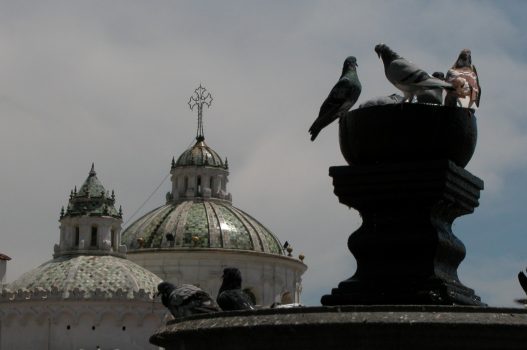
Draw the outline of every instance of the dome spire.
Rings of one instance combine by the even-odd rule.
[[[204,136],[202,116],[203,116],[203,105],[210,107],[213,99],[212,96],[200,83],[199,87],[195,89],[194,94],[190,98],[188,104],[191,110],[194,110],[194,107],[197,107],[198,117],[198,125],[197,129],[196,140],[201,141],[205,140]]]

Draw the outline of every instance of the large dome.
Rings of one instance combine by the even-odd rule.
[[[77,256],[62,256],[44,263],[38,267],[24,274],[15,281],[8,285],[8,289],[13,291],[26,290],[30,292],[51,291],[59,294],[64,298],[69,298],[73,294],[80,293],[85,298],[106,298],[111,297],[120,289],[129,299],[134,298],[134,293],[142,293],[139,291],[153,295],[161,279],[154,274],[131,261],[120,257],[99,255],[79,255]]]
[[[282,245],[276,236],[251,216],[239,209],[234,207],[227,201],[213,200],[204,201],[197,199],[184,201],[177,203],[170,203],[155,209],[148,213],[128,227],[123,233],[122,242],[127,245],[129,250],[136,250],[142,248],[216,248],[244,250],[283,255]]]

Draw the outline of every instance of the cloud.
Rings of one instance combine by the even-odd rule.
[[[463,47],[471,47],[483,87],[482,105],[478,113],[479,132],[478,149],[467,169],[487,182],[481,209],[486,213],[499,204],[501,212],[523,204],[526,193],[517,188],[514,203],[499,198],[519,184],[510,183],[512,174],[525,173],[527,141],[522,105],[527,68],[525,52],[519,47],[526,25],[514,15],[526,6],[520,2],[512,5],[490,2],[360,2],[336,1],[331,3],[308,1],[293,5],[281,2],[249,3],[238,1],[215,3],[190,1],[147,3],[130,1],[113,2],[6,4],[0,14],[0,113],[0,138],[2,173],[0,211],[2,252],[14,257],[8,268],[9,281],[51,257],[53,243],[58,242],[58,214],[72,187],[83,182],[93,160],[101,180],[107,188],[114,189],[127,219],[168,173],[171,158],[183,152],[195,135],[196,119],[186,104],[194,88],[201,82],[215,95],[212,107],[205,111],[205,134],[209,145],[229,160],[231,173],[229,187],[236,205],[264,223],[282,239],[292,242],[295,254],[304,252],[309,269],[304,278],[304,294],[311,303],[317,303],[318,295],[354,273],[353,259],[345,246],[346,238],[361,224],[358,214],[337,202],[327,170],[329,166],[346,164],[339,152],[336,123],[323,130],[315,143],[310,143],[307,131],[327,94],[339,76],[343,59],[349,55],[357,56],[363,91],[358,103],[374,96],[393,93],[397,90],[386,81],[381,64],[372,48],[381,40],[428,71],[446,70]],[[476,214],[464,220],[462,235],[471,243],[463,267],[468,275],[484,260],[494,261],[499,254],[482,257],[477,250],[493,252],[492,242],[473,240],[472,236],[491,237],[490,224],[483,224]],[[477,289],[488,290],[488,298],[502,303],[511,295],[483,278]],[[166,182],[141,212],[162,204],[169,186]],[[522,260],[516,247],[526,241],[504,240],[514,262]],[[501,216],[487,215],[497,227]],[[511,219],[526,222],[520,214]],[[503,286],[512,281],[500,280]]]

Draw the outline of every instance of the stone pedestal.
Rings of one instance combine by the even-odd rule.
[[[331,167],[329,175],[333,177],[334,191],[340,202],[359,211],[363,220],[362,226],[349,237],[348,246],[357,261],[357,269],[353,277],[340,283],[330,294],[322,297],[322,305],[381,304],[447,304],[481,305],[480,298],[475,295],[473,290],[464,286],[458,279],[457,268],[465,256],[465,246],[452,232],[451,227],[455,218],[472,212],[478,204],[479,194],[484,182],[447,159],[426,162],[396,163]]]
[[[169,350],[269,350],[318,350],[322,349],[341,350],[457,350],[500,350],[504,349],[513,350],[525,349],[527,342],[527,311],[518,309],[447,306],[347,306],[343,307],[315,307],[291,309],[274,309],[240,312],[228,312],[190,317],[178,322],[171,322],[157,331],[150,339],[151,343]]]

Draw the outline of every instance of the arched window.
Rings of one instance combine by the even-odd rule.
[[[188,178],[189,177],[185,176],[184,181],[184,187],[185,193],[188,189],[188,184],[189,180],[188,182]]]
[[[76,225],[75,228],[75,247],[78,247],[79,246],[80,236],[80,229],[78,225]]]
[[[201,176],[198,176],[197,179],[197,195],[200,196],[201,196],[202,192],[201,187]]]
[[[93,225],[91,229],[91,233],[90,246],[92,247],[96,247],[97,245],[97,234],[98,230],[96,225]]]
[[[111,231],[111,245],[114,250],[116,250],[115,247],[116,249],[116,244],[115,229],[112,228]]]
[[[212,192],[213,188],[213,176],[211,176],[210,179],[209,183],[209,187],[211,190]]]

